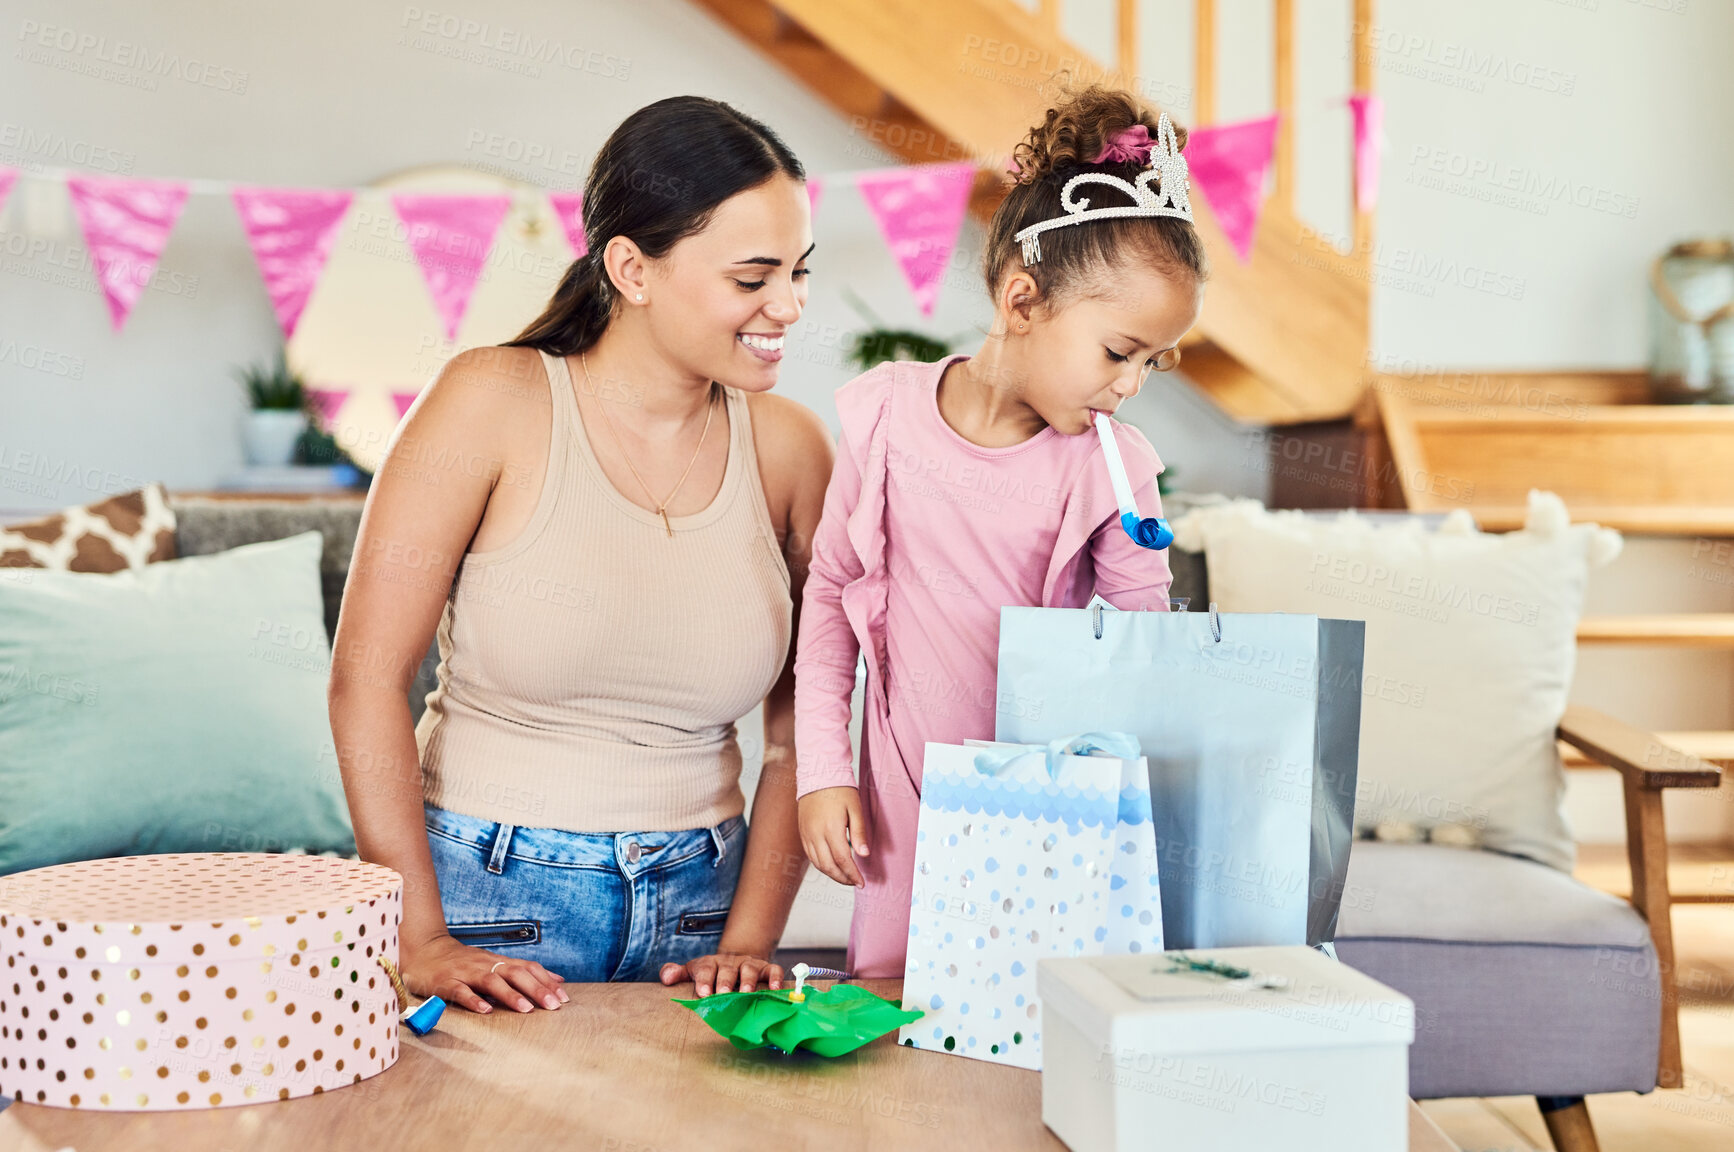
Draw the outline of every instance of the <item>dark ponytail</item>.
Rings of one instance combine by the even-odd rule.
[[[767,126],[719,101],[694,95],[663,99],[637,110],[618,126],[596,156],[584,187],[583,214],[588,253],[570,264],[542,314],[505,346],[529,346],[559,357],[586,351],[600,338],[613,317],[617,294],[602,263],[602,248],[615,235],[630,237],[649,258],[663,258],[680,240],[704,230],[720,203],[779,174],[804,182],[806,174],[798,159]]]

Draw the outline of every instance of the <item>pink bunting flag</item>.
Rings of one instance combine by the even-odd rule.
[[[14,168],[0,166],[0,210],[3,210],[9,192],[15,181],[19,171]]]
[[[301,315],[329,257],[339,225],[354,196],[347,190],[240,187],[232,188],[232,196],[286,340],[293,336]]]
[[[955,245],[973,186],[976,166],[970,161],[857,173],[856,181],[911,288],[923,317],[932,315],[946,264]]]
[[[188,194],[187,183],[133,179],[109,179],[73,176],[66,180],[109,309],[113,328],[119,332],[151,277],[173,226],[185,204]]]
[[[583,198],[581,193],[550,193],[549,198],[575,256],[580,257],[586,255],[588,250],[582,217]]]
[[[1272,161],[1280,116],[1274,116],[1224,125],[1193,127],[1183,152],[1192,183],[1204,193],[1211,210],[1240,259],[1247,262],[1265,194],[1265,180]]]
[[[1384,105],[1381,98],[1374,94],[1354,94],[1347,99],[1353,114],[1355,166],[1355,204],[1358,211],[1369,212],[1375,209],[1378,197],[1381,154],[1382,150]]]
[[[306,389],[310,404],[317,416],[321,428],[329,431],[335,421],[337,414],[351,393],[352,389],[324,387],[320,388],[310,387]]]
[[[510,196],[396,195],[391,202],[408,230],[407,241],[421,268],[448,338],[454,340],[501,222],[511,206]]]
[[[394,391],[391,394],[400,421],[421,393],[418,391],[404,392]]]
[[[817,207],[823,190],[821,178],[815,175],[809,175],[806,181],[806,188],[809,199],[810,209],[810,216],[816,218]]]

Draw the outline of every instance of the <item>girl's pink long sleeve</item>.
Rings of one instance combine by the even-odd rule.
[[[820,522],[816,530],[799,623],[796,656],[795,725],[798,797],[825,787],[857,785],[850,734],[851,704],[859,655],[859,641],[841,603],[842,587],[863,575],[864,570],[848,536],[848,521],[859,500],[862,479],[849,444],[841,438]]]

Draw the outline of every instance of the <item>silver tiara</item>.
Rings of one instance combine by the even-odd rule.
[[[1156,138],[1150,145],[1149,166],[1133,183],[1107,173],[1087,172],[1072,176],[1063,187],[1061,199],[1065,214],[1032,224],[1016,233],[1025,266],[1041,260],[1039,234],[1045,230],[1100,218],[1134,216],[1170,216],[1193,222],[1193,216],[1190,204],[1187,163],[1177,144],[1173,126],[1166,113],[1161,113]],[[1072,199],[1074,187],[1087,183],[1107,184],[1124,192],[1134,202],[1127,205],[1089,209],[1089,199]]]

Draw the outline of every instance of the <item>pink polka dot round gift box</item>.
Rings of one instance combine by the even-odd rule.
[[[397,1061],[400,1004],[381,958],[397,964],[403,877],[385,866],[336,858],[258,853],[191,853],[123,857],[58,865],[0,877],[0,1095],[47,1105],[101,1110],[152,1111],[230,1106],[311,1095],[371,1078]]]

